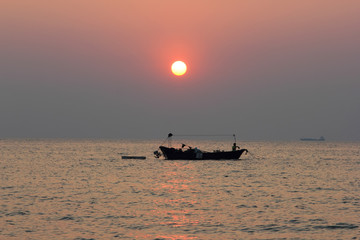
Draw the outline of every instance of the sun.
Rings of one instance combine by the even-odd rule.
[[[180,76],[185,74],[187,70],[187,68],[186,64],[182,61],[177,61],[172,64],[171,69],[172,73],[177,76]]]

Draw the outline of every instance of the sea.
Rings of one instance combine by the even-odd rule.
[[[239,160],[173,161],[154,158],[153,153],[163,141],[159,140],[46,139],[1,139],[0,144],[0,239],[62,239],[79,240],[102,239],[155,239],[159,240],[192,239],[360,239],[360,142],[238,141],[239,147],[248,149],[249,153]],[[187,144],[204,150],[231,149],[232,141],[192,140]],[[121,159],[126,155],[145,156],[146,160],[136,159]]]

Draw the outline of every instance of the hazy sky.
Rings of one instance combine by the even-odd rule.
[[[54,0],[0,0],[0,138],[17,137],[60,137],[141,138],[166,137],[168,132],[187,134],[215,134],[236,133],[240,140],[296,140],[301,137],[319,137],[323,135],[330,140],[360,140],[360,0],[268,0],[220,0],[216,1],[170,0],[127,0],[76,0],[72,1]],[[169,69],[174,60],[184,60],[188,66],[188,72],[183,77],[175,77]]]

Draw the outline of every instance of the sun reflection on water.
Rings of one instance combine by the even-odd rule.
[[[134,237],[137,239],[153,239],[170,240],[187,240],[198,239],[198,237],[185,235],[178,235],[174,234],[170,235],[155,235],[146,234],[142,235],[138,235]]]
[[[172,231],[170,230],[174,228],[185,227],[194,228],[201,223],[201,210],[199,210],[198,192],[194,190],[194,184],[197,184],[192,177],[185,177],[182,173],[182,169],[194,167],[182,163],[176,162],[169,166],[168,167],[162,176],[163,180],[156,186],[155,186],[153,191],[160,193],[161,198],[154,199],[154,205],[157,207],[150,213],[162,220],[158,221],[165,231],[163,235],[156,237],[167,239],[197,239],[197,237],[183,235],[167,235],[165,234]]]

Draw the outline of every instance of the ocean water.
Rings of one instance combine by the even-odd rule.
[[[324,142],[241,142],[241,146],[250,151],[238,161],[168,161],[153,158],[152,152],[160,145],[161,141],[79,140],[0,140],[0,239],[185,239],[360,239],[360,143]],[[207,150],[231,148],[231,142],[191,141],[192,145]],[[122,160],[121,155],[135,155],[146,156],[147,160]]]

